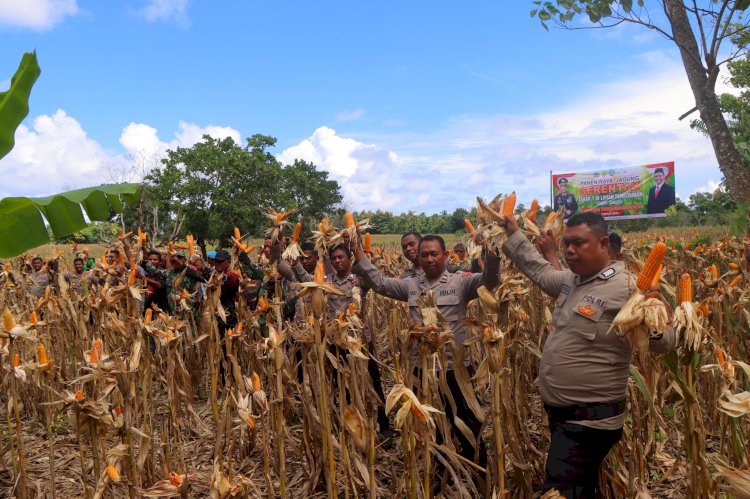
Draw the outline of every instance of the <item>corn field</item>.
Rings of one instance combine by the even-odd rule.
[[[295,320],[283,320],[281,300],[261,300],[253,311],[240,291],[237,304],[238,326],[222,335],[219,330],[221,279],[215,273],[207,283],[205,301],[194,311],[182,306],[173,314],[143,309],[144,283],[137,277],[122,285],[86,288],[83,296],[75,295],[62,278],[37,300],[17,282],[27,255],[7,263],[0,277],[0,310],[4,311],[0,363],[0,494],[4,497],[283,497],[503,497],[540,497],[549,435],[535,380],[554,303],[504,258],[500,285],[471,303],[467,319],[470,337],[463,353],[454,348],[450,329],[411,325],[405,304],[369,292],[336,317],[329,317],[323,287],[311,286],[309,304]],[[698,232],[670,232],[660,281],[663,294],[671,301],[678,330],[678,348],[665,356],[651,356],[648,367],[632,365],[624,436],[605,460],[601,477],[604,497],[750,497],[750,363],[750,298],[749,239],[725,236],[699,244]],[[482,437],[488,456],[486,468],[461,457],[451,436],[457,426],[447,420],[446,349],[470,357],[468,368],[456,361],[456,376],[473,412],[482,423]],[[627,265],[636,275],[657,238],[654,234],[627,234],[624,246]],[[374,262],[385,275],[397,276],[409,265],[396,245],[376,247]],[[396,435],[387,441],[377,430],[376,408],[384,403]],[[385,385],[385,400],[379,400],[367,368],[370,356],[377,360]],[[73,251],[59,255],[61,273],[72,265]],[[106,263],[98,262],[96,272],[107,274]],[[15,287],[7,276],[11,271],[17,276]],[[235,252],[232,268],[240,272]],[[254,284],[243,277],[241,287]]]

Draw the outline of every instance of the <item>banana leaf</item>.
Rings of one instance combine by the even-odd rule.
[[[5,92],[0,92],[0,159],[8,154],[14,145],[14,135],[17,128],[29,112],[28,102],[31,89],[41,72],[37,61],[36,52],[24,54],[17,70],[11,81],[11,87]]]
[[[63,237],[74,233],[86,227],[87,223],[84,212],[90,221],[105,221],[110,219],[113,214],[123,212],[123,202],[134,205],[138,200],[141,184],[112,184],[74,190],[41,198],[11,197],[0,200],[0,258],[12,257],[50,241],[45,219],[55,237]]]

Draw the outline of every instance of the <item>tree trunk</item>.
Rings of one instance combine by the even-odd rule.
[[[701,62],[700,52],[682,0],[665,0],[665,6],[670,19],[674,40],[679,49],[691,89],[694,95],[697,107],[713,146],[720,169],[725,176],[727,188],[731,196],[739,203],[750,203],[750,170],[744,164],[734,145],[730,131],[720,109],[715,93],[715,79],[708,76],[718,71],[714,61],[707,71]]]

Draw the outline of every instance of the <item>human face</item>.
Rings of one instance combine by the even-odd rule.
[[[161,258],[159,254],[150,254],[148,257],[150,263],[155,267],[159,267]]]
[[[109,252],[111,253],[108,253],[106,258],[108,265],[112,265],[117,261],[118,257],[114,252]]]
[[[660,171],[656,172],[655,172],[653,176],[654,180],[657,185],[662,184],[664,181],[664,174]]]
[[[265,239],[264,241],[263,250],[263,254],[267,257],[265,258],[270,258],[271,250],[271,240],[269,239]]]
[[[215,267],[216,271],[220,272],[220,273],[225,271],[230,265],[231,262],[228,260],[225,260],[221,261],[215,261]]]
[[[565,182],[563,182],[559,184],[559,191],[561,194],[567,192],[567,183]]]
[[[181,269],[184,265],[185,259],[176,255],[172,255],[171,260],[172,268],[176,270],[177,270]]]
[[[74,264],[74,269],[77,274],[79,274],[83,272],[83,262],[81,261],[75,261]]]
[[[166,268],[167,256],[166,254],[161,254],[160,256],[160,260],[159,265],[161,268]]]
[[[191,262],[195,267],[197,271],[201,272],[205,269],[205,265],[200,257],[196,256],[197,257],[193,258]]]
[[[416,265],[418,265],[419,259],[419,240],[414,234],[410,234],[403,237],[401,241],[402,252],[405,257],[411,262]]]
[[[600,271],[609,264],[610,259],[609,252],[609,240],[607,236],[601,237],[597,237],[587,224],[582,224],[575,226],[566,228],[563,237],[563,244],[565,259],[571,271],[583,278],[589,277]]]
[[[457,256],[460,261],[464,261],[466,254],[466,248],[462,244],[460,245],[456,245],[453,250],[455,255]]]
[[[312,250],[303,250],[302,264],[303,268],[309,273],[313,273],[317,264],[318,260],[318,256],[316,252]]]
[[[419,245],[419,263],[424,272],[426,277],[430,280],[436,279],[442,275],[445,269],[448,253],[442,249],[439,242],[430,240],[423,242]]]
[[[351,263],[351,259],[343,250],[339,249],[333,252],[330,257],[331,264],[337,272],[338,274],[342,274],[350,272]]]
[[[32,266],[35,271],[40,271],[43,266],[43,260],[40,258],[34,258],[32,261]]]

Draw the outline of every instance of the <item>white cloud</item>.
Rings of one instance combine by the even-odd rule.
[[[336,116],[336,120],[343,122],[354,121],[362,118],[365,114],[365,110],[361,108],[358,108],[354,110],[350,110],[339,112]]]
[[[718,190],[721,186],[720,182],[713,180],[709,180],[705,185],[702,185],[695,189],[692,194],[703,193],[713,193]],[[687,199],[684,200],[687,201]]]
[[[156,22],[160,21],[173,22],[182,27],[186,28],[190,26],[190,20],[187,15],[188,0],[149,0],[147,4],[136,12],[137,14],[150,22]]]
[[[178,147],[189,147],[202,140],[203,135],[209,135],[214,138],[221,139],[228,137],[232,138],[236,143],[241,144],[241,136],[240,132],[230,127],[209,125],[203,128],[196,124],[180,121],[173,139],[169,141],[162,141],[159,137],[156,129],[146,124],[138,123],[131,123],[125,127],[120,137],[120,143],[129,154],[147,156],[163,156],[167,149],[174,149]]]
[[[675,160],[677,193],[685,200],[708,179],[722,178],[709,140],[689,127],[688,120],[678,121],[678,117],[695,104],[681,62],[659,52],[649,52],[638,56],[642,72],[605,80],[583,89],[568,101],[539,114],[518,115],[458,116],[449,119],[435,130],[421,133],[397,131],[344,137],[323,125],[308,138],[283,152],[280,157],[289,163],[295,156],[311,161],[328,171],[342,184],[346,200],[353,208],[387,208],[398,212],[411,210],[432,212],[472,206],[477,195],[487,198],[515,190],[524,204],[536,197],[543,204],[549,201],[549,171],[585,171],[606,167],[638,165]],[[722,93],[727,88],[720,84],[717,90]],[[355,179],[363,189],[354,188]],[[360,158],[367,155],[368,163]]]
[[[1,0],[0,5],[0,24],[16,26],[41,30],[48,29],[60,22],[67,16],[72,16],[79,12],[76,0]]]
[[[298,144],[283,151],[277,158],[284,164],[291,164],[296,159],[302,159],[313,163],[320,168],[330,173],[332,178],[341,184],[345,202],[350,204],[354,209],[398,209],[401,196],[398,191],[399,179],[393,174],[399,166],[399,160],[396,154],[381,147],[362,143],[352,139],[339,136],[334,129],[322,125],[309,137]]]
[[[63,110],[58,110],[52,115],[42,115],[33,119],[30,126],[20,125],[15,134],[16,144],[12,151],[2,160],[5,179],[0,186],[0,198],[10,196],[40,196],[52,194],[70,188],[99,185],[113,180],[111,175],[127,177],[128,170],[134,168],[132,161],[142,160],[154,165],[163,156],[165,151],[180,146],[189,147],[201,140],[203,134],[208,134],[216,138],[232,137],[239,144],[240,132],[228,127],[212,126],[201,127],[192,123],[180,122],[172,140],[166,142],[159,139],[157,129],[145,124],[131,123],[124,128],[120,138],[125,154],[107,150],[90,137],[78,121]]]

